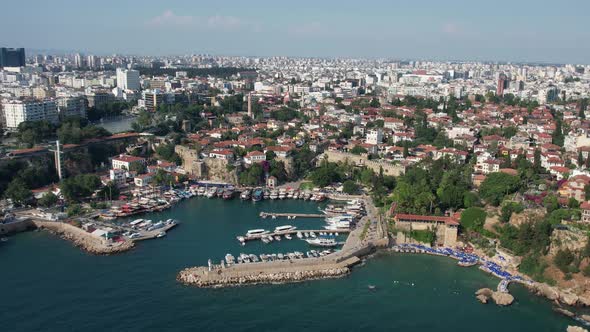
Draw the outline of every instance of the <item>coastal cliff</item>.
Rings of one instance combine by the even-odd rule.
[[[590,300],[586,297],[580,296],[566,290],[555,287],[542,283],[534,283],[527,286],[531,291],[537,295],[545,297],[550,300],[554,301],[570,306],[590,306]]]

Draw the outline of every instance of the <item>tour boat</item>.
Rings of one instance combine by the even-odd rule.
[[[276,190],[272,190],[269,197],[272,200],[274,200],[278,198],[278,192]]]
[[[275,228],[274,232],[280,232],[291,231],[296,229],[296,227],[289,225],[285,225],[283,226],[279,226]]]
[[[282,188],[280,189],[279,190],[278,198],[281,199],[285,199],[286,195],[286,190]]]
[[[254,229],[252,230],[248,230],[246,234],[246,236],[250,236],[259,235],[267,234],[269,232],[263,229]]]

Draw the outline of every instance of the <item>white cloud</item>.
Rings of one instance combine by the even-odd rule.
[[[251,27],[253,25],[238,18],[239,17],[218,15],[210,16],[201,16],[179,15],[175,14],[172,10],[166,10],[161,14],[151,19],[147,22],[148,25],[154,27],[191,27],[199,29],[214,29],[233,30]]]
[[[442,28],[442,32],[449,35],[455,35],[461,32],[461,30],[459,26],[455,23],[451,22],[446,22],[448,23],[443,24]]]

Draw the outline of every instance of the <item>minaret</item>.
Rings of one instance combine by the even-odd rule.
[[[62,155],[61,146],[59,140],[57,140],[56,143],[56,150],[54,151],[55,157],[55,166],[57,171],[58,177],[60,181],[63,179],[63,174]]]
[[[252,118],[252,100],[251,93],[249,93],[247,99],[248,104],[247,107],[248,116],[251,118]]]

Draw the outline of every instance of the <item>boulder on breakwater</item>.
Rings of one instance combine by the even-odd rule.
[[[477,299],[482,303],[486,304],[489,300],[491,298],[497,305],[502,306],[506,306],[512,304],[514,300],[514,297],[508,293],[500,292],[496,292],[488,288],[483,288],[478,290],[475,294]]]

